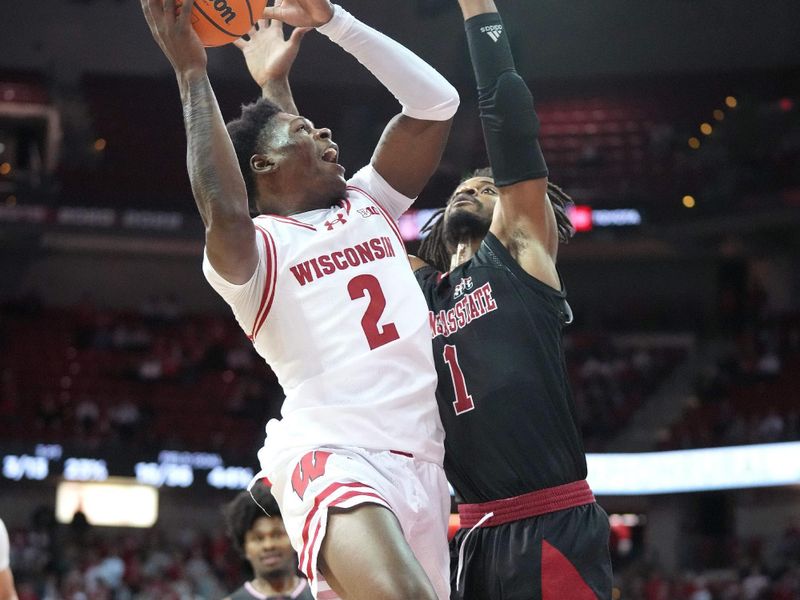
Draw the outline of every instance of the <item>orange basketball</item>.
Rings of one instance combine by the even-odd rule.
[[[248,32],[261,16],[266,4],[266,0],[195,0],[191,16],[193,26],[203,44],[207,47],[219,46],[232,42]]]

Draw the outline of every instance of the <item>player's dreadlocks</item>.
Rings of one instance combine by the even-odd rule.
[[[451,256],[444,239],[443,215],[445,211],[444,207],[436,210],[420,230],[420,234],[428,234],[422,241],[417,252],[418,257],[442,273],[450,270]]]
[[[428,221],[421,227],[421,234],[428,234],[422,241],[417,253],[418,257],[440,271],[445,272],[450,271],[452,248],[448,248],[444,233],[444,221],[443,216],[445,211],[444,207],[435,211]],[[573,203],[569,195],[558,186],[548,181],[547,188],[547,195],[554,210],[560,242],[567,243],[574,234],[575,230],[567,214],[567,207]],[[478,169],[470,176],[463,180],[476,177],[482,177],[493,178],[491,168]]]

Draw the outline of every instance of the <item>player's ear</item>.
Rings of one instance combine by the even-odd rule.
[[[276,171],[278,168],[277,162],[273,158],[266,154],[254,154],[250,160],[250,166],[253,171],[258,174],[267,174]]]

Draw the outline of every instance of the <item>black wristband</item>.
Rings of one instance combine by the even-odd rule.
[[[516,69],[507,34],[498,12],[477,15],[465,21],[465,28],[474,72],[479,90],[495,85],[496,80],[504,72]]]
[[[479,107],[485,142],[496,186],[507,186],[521,181],[547,177],[547,168],[538,142],[539,122],[533,104],[533,98],[526,84],[516,71],[507,34],[497,12],[478,15],[467,20],[465,26],[472,63],[478,85]]]

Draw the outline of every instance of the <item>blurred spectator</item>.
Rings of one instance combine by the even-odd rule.
[[[227,368],[240,373],[244,372],[248,372],[252,370],[256,364],[256,362],[253,357],[253,345],[242,340],[227,352],[226,359],[226,364]]]
[[[770,581],[759,566],[753,566],[742,580],[741,584],[743,600],[757,600],[762,597],[762,593],[770,586]]]
[[[46,392],[41,400],[37,409],[37,413],[36,424],[39,429],[45,431],[61,431],[64,417],[64,411],[52,392]]]
[[[773,407],[768,412],[756,429],[757,442],[775,442],[781,440],[784,430],[784,420]]]
[[[80,429],[80,431],[84,436],[93,434],[98,423],[100,415],[100,411],[96,402],[89,395],[83,395],[80,401],[75,408],[74,415],[75,420]]]
[[[289,596],[298,600],[314,600],[307,582],[298,572],[298,559],[283,525],[279,506],[268,488],[263,483],[253,487],[251,492],[242,492],[223,508],[226,525],[234,548],[250,565],[253,577],[229,596],[225,600],[240,600],[246,598],[269,598],[275,600]]]
[[[118,596],[123,584],[123,577],[125,570],[124,562],[117,556],[113,552],[105,557],[97,559],[86,571],[84,578],[85,585],[87,590],[90,594],[96,594],[103,590],[108,590],[116,597]]]
[[[141,417],[138,407],[131,399],[126,397],[121,400],[109,410],[109,420],[112,427],[122,441],[130,441],[133,437],[140,423]]]

